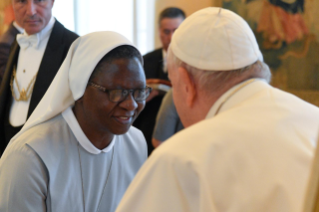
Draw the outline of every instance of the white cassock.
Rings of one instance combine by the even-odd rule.
[[[161,145],[150,157],[140,170],[126,192],[116,212],[231,212],[301,212],[308,177],[319,128],[319,109],[312,105],[292,95],[274,88],[262,80],[256,80],[236,91],[238,85],[227,92],[213,105],[205,120],[181,131]],[[221,105],[220,111],[216,112]]]

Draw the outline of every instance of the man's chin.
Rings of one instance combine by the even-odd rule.
[[[42,30],[42,28],[38,26],[30,25],[32,26],[29,26],[25,27],[25,30],[28,35],[30,35],[38,33]]]

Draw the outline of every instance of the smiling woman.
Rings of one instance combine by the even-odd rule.
[[[95,32],[81,37],[73,42],[68,54],[46,94],[21,131],[13,139],[0,160],[0,211],[34,211],[43,212],[48,210],[53,212],[68,211],[72,212],[85,211],[95,212],[100,211],[114,211],[131,181],[147,157],[146,141],[141,132],[135,128],[130,126],[144,106],[146,95],[138,99],[131,92],[114,102],[105,92],[92,86],[88,86],[92,82],[109,90],[117,89],[126,90],[142,90],[146,88],[146,82],[142,66],[141,55],[128,39],[116,32]],[[17,199],[22,200],[17,203]]]
[[[126,133],[129,129],[136,118],[144,107],[145,101],[149,94],[146,87],[145,76],[142,65],[142,60],[139,52],[134,47],[128,46],[120,46],[111,51],[102,58],[95,68],[89,80],[89,85],[86,89],[83,96],[75,103],[74,112],[83,131],[89,139],[97,148],[102,149],[109,145],[115,135]],[[135,91],[146,91],[145,95],[134,95],[143,93]],[[118,97],[114,96],[117,92],[121,95]],[[133,90],[133,92],[125,92],[129,90]],[[104,92],[107,90],[107,94]]]

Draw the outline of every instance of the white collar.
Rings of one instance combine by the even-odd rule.
[[[258,92],[262,89],[270,86],[266,81],[266,80],[258,78],[255,78],[252,82],[246,85],[245,84],[250,80],[247,80],[238,84],[234,86],[222,95],[213,105],[207,114],[205,119],[207,119],[211,118],[220,113],[231,108],[238,103],[243,101],[250,96]],[[253,86],[254,88],[251,87]]]
[[[51,18],[47,25],[39,32],[35,34],[38,36],[39,40],[39,45],[41,41],[50,36],[50,34],[53,28],[55,21],[55,19],[52,15]],[[24,35],[30,36],[25,32],[27,31],[24,31]]]
[[[168,72],[167,67],[167,59],[166,61],[167,57],[167,51],[164,50],[164,48],[162,48],[162,52],[163,62],[163,72],[166,73]]]
[[[13,25],[20,33],[24,33],[24,29],[16,23],[16,20],[15,22],[14,20]]]
[[[164,48],[162,48],[162,52],[163,60],[166,60],[167,53]]]
[[[109,145],[105,148],[101,150],[95,147],[91,142],[86,136],[82,130],[72,110],[72,106],[71,106],[66,109],[66,110],[62,112],[62,115],[65,120],[71,129],[73,133],[83,148],[90,153],[95,154],[99,154],[103,152],[105,153],[110,151],[113,147],[117,136],[115,135],[113,139]]]

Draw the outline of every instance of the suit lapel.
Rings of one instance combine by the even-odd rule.
[[[14,24],[12,22],[8,30],[10,34],[13,39],[13,40],[10,41],[14,41],[16,39],[16,35],[21,33],[20,32],[20,31],[12,25]]]
[[[5,110],[7,103],[10,99],[11,92],[10,89],[10,84],[13,67],[17,62],[18,57],[20,48],[17,42],[15,40],[14,43],[12,45],[6,68],[0,88],[0,120],[3,120],[4,118]]]
[[[33,93],[30,102],[27,119],[30,116],[42,98],[53,80],[59,68],[63,61],[64,55],[65,44],[63,41],[63,34],[64,29],[63,25],[56,20],[53,28],[46,48],[40,65],[36,80],[34,86]]]

